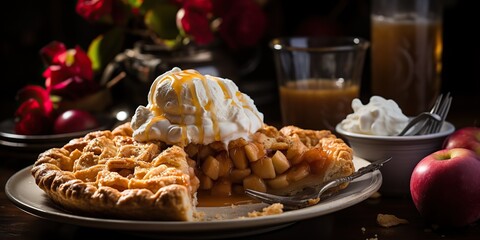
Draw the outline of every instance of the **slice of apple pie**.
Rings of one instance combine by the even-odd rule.
[[[312,131],[290,126],[278,130],[274,127],[265,125],[248,141],[242,138],[230,141],[226,149],[222,142],[214,142],[208,145],[190,144],[183,148],[175,145],[170,146],[160,141],[143,143],[133,140],[131,125],[127,123],[109,131],[100,131],[89,133],[85,137],[72,140],[63,147],[48,150],[41,154],[31,170],[38,186],[56,203],[68,211],[91,216],[128,219],[192,221],[197,201],[196,192],[200,189],[214,197],[225,198],[234,195],[242,195],[245,188],[280,193],[296,191],[306,185],[314,184],[334,178],[350,175],[354,170],[351,150],[343,141],[327,131]]]

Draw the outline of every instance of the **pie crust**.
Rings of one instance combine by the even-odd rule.
[[[165,220],[192,221],[197,203],[197,190],[208,191],[212,196],[227,197],[233,194],[242,194],[245,188],[284,194],[296,191],[307,185],[317,184],[330,179],[351,175],[354,171],[352,149],[329,131],[304,130],[290,125],[279,130],[274,127],[266,125],[254,134],[251,139],[239,139],[232,141],[226,146],[221,142],[215,142],[208,145],[190,144],[184,147],[169,146],[162,142],[138,142],[134,140],[130,124],[126,123],[111,130],[92,132],[81,138],[73,139],[61,148],[50,149],[40,154],[31,171],[37,185],[57,204],[67,211],[89,216],[120,219]],[[345,188],[348,184],[343,184],[334,191]]]

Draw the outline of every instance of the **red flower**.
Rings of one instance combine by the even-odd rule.
[[[49,132],[48,126],[50,126],[49,122],[48,124],[49,119],[45,116],[41,110],[40,104],[33,99],[29,99],[22,103],[15,113],[15,131],[17,134],[28,135],[32,135],[45,134]]]
[[[71,75],[76,75],[88,80],[93,80],[93,73],[92,64],[90,59],[86,53],[78,46],[75,47],[75,49],[67,49],[63,43],[56,41],[54,41],[49,44],[41,49],[40,53],[46,60],[48,65],[56,66],[60,66],[61,68],[65,68],[66,74]],[[50,74],[48,69],[44,72],[44,76]]]
[[[214,39],[214,35],[210,27],[210,19],[207,17],[211,15],[211,2],[207,0],[200,1],[196,0],[194,1],[186,1],[183,7],[177,14],[177,21],[179,21],[179,27],[184,31],[186,35],[191,36],[196,43],[200,45],[205,45],[211,43]]]
[[[141,37],[150,37],[155,43],[162,43],[169,47],[177,47],[181,44],[195,43],[199,45],[206,45],[212,43],[217,36],[231,48],[237,49],[255,46],[262,36],[266,26],[266,20],[260,5],[254,0],[141,0],[77,0],[76,9],[77,13],[89,21],[102,21],[122,25],[122,29],[133,28],[131,32]]]
[[[85,96],[97,91],[99,87],[97,83],[93,81],[86,80],[77,76],[73,76],[63,80],[63,81],[57,84],[53,85],[49,88],[50,94],[63,97],[64,99],[73,100],[79,99]]]
[[[76,99],[98,90],[99,86],[93,79],[93,73],[92,64],[87,54],[78,46],[73,49],[66,49],[63,43],[55,41],[41,49],[41,54],[46,60],[49,65],[42,75],[46,78],[45,85],[48,91],[53,94],[69,99]]]
[[[234,1],[224,0],[216,0],[214,7],[214,13],[222,19],[219,29],[219,33],[222,38],[230,48],[235,49],[254,46],[261,38],[266,27],[266,19],[260,7],[256,3],[251,0]]]
[[[21,103],[15,114],[15,132],[19,134],[28,135],[48,134],[51,130],[52,121],[54,112],[53,111],[53,104],[49,96],[49,94],[46,90],[39,86],[31,85],[27,85],[17,93],[17,101]]]
[[[18,91],[16,97],[17,102],[22,103],[30,99],[33,99],[40,104],[40,107],[44,115],[48,115],[52,114],[53,110],[53,104],[50,98],[49,93],[48,91],[41,87],[36,85],[27,85]]]
[[[76,6],[76,11],[78,14],[84,18],[89,21],[98,21],[103,18],[107,18],[111,16],[113,0],[78,0]]]

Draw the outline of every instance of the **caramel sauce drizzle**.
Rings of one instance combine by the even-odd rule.
[[[176,113],[182,118],[178,124],[182,129],[182,144],[186,146],[187,140],[187,126],[185,123],[185,112],[184,103],[182,95],[182,91],[185,87],[190,92],[192,99],[192,103],[195,108],[195,125],[199,130],[199,140],[203,142],[205,138],[205,131],[203,127],[202,109],[193,80],[198,78],[204,86],[208,101],[203,107],[204,110],[210,113],[213,125],[214,137],[214,141],[222,141],[218,122],[218,118],[214,109],[214,104],[212,100],[212,92],[208,84],[208,79],[197,71],[192,69],[188,69],[180,72],[175,72],[157,79],[153,82],[149,93],[148,100],[150,104],[149,109],[153,112],[155,116],[151,121],[146,128],[147,134],[147,138],[153,124],[156,122],[166,119],[166,116],[161,107],[155,104],[155,90],[159,84],[165,81],[169,81],[171,87],[176,94],[179,107]],[[226,84],[217,77],[211,77],[218,85],[222,91],[225,99],[227,100],[233,97],[229,92]],[[234,94],[241,102],[243,108],[253,111],[243,97],[242,93],[237,90]],[[233,101],[229,102],[234,106],[238,105]],[[261,120],[259,116],[257,117]]]

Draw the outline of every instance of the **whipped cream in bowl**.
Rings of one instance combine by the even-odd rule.
[[[381,194],[395,196],[403,196],[409,194],[409,184],[410,176],[414,168],[419,161],[431,153],[441,149],[445,138],[453,132],[456,128],[450,123],[445,121],[438,133],[410,136],[397,136],[408,123],[410,118],[404,115],[399,107],[394,101],[378,96],[372,96],[369,103],[364,105],[357,99],[352,100],[352,108],[355,110],[336,126],[336,132],[340,134],[352,148],[355,156],[371,161],[392,157],[392,160],[383,166],[381,170],[382,176],[382,185],[379,191]]]
[[[354,112],[348,115],[340,124],[340,128],[348,132],[371,135],[386,136],[394,136],[399,134],[404,128],[408,124],[409,118],[403,114],[397,103],[390,99],[386,99],[380,96],[372,96],[368,104],[363,105],[361,101],[357,98],[352,101],[352,108]]]
[[[131,122],[132,127],[134,131],[133,136],[138,142],[155,141],[162,141],[167,144],[185,146],[191,143],[206,145],[216,141],[220,141],[227,145],[229,141],[239,138],[250,139],[250,136],[263,126],[263,114],[259,112],[250,97],[240,91],[234,82],[228,79],[201,74],[197,71],[192,69],[184,70],[177,67],[161,75],[152,83],[148,96],[148,106],[139,106],[136,110]]]

